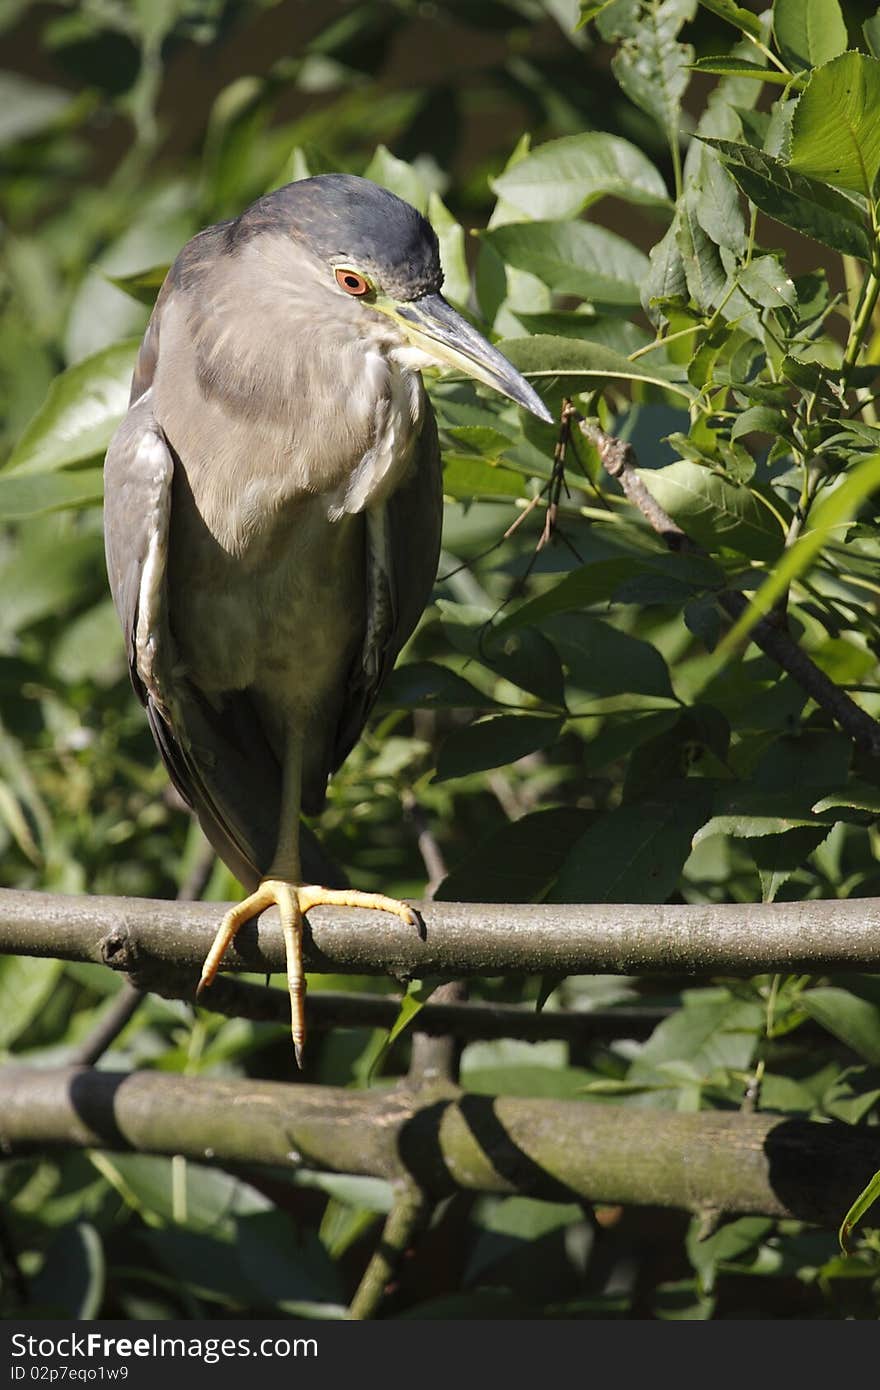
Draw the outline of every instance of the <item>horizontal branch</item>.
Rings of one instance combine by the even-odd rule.
[[[776,1116],[709,1111],[694,1114],[625,1108],[578,1101],[479,1096],[440,1090],[364,1091],[225,1078],[11,1066],[0,1069],[0,1151],[10,1154],[49,1144],[182,1155],[195,1160],[350,1172],[413,1185],[431,1202],[460,1189],[506,1194],[520,1192],[559,1200],[574,1193],[593,1202],[667,1206],[708,1215],[759,1213],[837,1226],[850,1201],[880,1166],[880,1133],[876,1130]]]
[[[766,904],[540,905],[426,902],[421,905],[425,935],[383,913],[321,907],[311,911],[303,949],[308,970],[329,973],[387,974],[400,980],[431,975],[585,974],[746,975],[771,972],[880,971],[880,899],[829,900]],[[155,989],[163,971],[198,973],[226,905],[115,897],[71,896],[0,889],[0,952],[104,963]],[[284,969],[284,950],[275,907],[241,929],[223,964],[230,969],[270,974]]]

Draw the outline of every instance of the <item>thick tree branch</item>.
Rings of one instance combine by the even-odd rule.
[[[779,614],[781,622],[769,617],[761,618],[751,629],[750,639],[783,669],[840,727],[857,745],[876,755],[880,754],[880,724],[857,705],[847,692],[839,688],[802,650],[783,624],[784,616]],[[631,445],[603,431],[594,422],[579,419],[581,432],[595,448],[606,471],[618,480],[626,496],[672,550],[704,553],[671,518],[653,497],[637,472],[637,458]],[[747,599],[737,590],[725,590],[716,595],[719,605],[734,622],[747,607]]]
[[[329,973],[388,974],[401,980],[429,975],[570,974],[596,973],[748,976],[768,972],[880,971],[880,898],[761,904],[567,904],[511,905],[434,902],[421,904],[426,930],[424,938],[393,916],[324,907],[313,910],[304,945],[307,969]],[[0,952],[99,962],[153,984],[150,972],[166,970],[198,973],[225,905],[0,890]],[[286,962],[276,908],[240,930],[223,967],[262,973],[283,971]]]
[[[7,1155],[53,1144],[182,1155],[194,1160],[325,1169],[379,1177],[416,1188],[431,1203],[460,1189],[503,1194],[521,1192],[557,1200],[575,1195],[592,1202],[666,1206],[690,1211],[794,1217],[835,1228],[848,1204],[880,1167],[880,1131],[776,1116],[707,1111],[694,1114],[604,1106],[587,1102],[470,1095],[448,1089],[356,1091],[228,1078],[175,1076],[152,1072],[119,1074],[89,1069],[0,1068],[0,1148]]]

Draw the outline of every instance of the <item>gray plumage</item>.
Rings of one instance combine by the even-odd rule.
[[[251,892],[225,913],[204,963],[197,992],[212,982],[240,925],[277,906],[285,950],[295,1056],[302,1062],[305,1033],[304,915],[316,906],[346,906],[392,914],[416,927],[418,919],[411,906],[380,894],[334,887],[334,873],[299,818],[322,807],[328,778],[353,748],[394,662],[429,598],[439,553],[442,501],[436,424],[418,372],[422,366],[454,366],[548,420],[549,414],[529,384],[439,293],[442,277],[436,235],[416,209],[362,179],[331,174],[296,183],[259,200],[238,218],[203,231],[183,248],[161,290],[134,369],[130,409],[110,444],[105,463],[105,536],[109,580],[127,642],[132,679],[165,765],[217,852]]]
[[[270,871],[285,810],[283,774],[293,729],[301,754],[299,813],[320,810],[327,780],[356,742],[392,664],[429,598],[438,557],[442,508],[440,462],[433,416],[398,325],[339,290],[327,272],[338,261],[356,265],[399,301],[437,292],[442,278],[434,232],[413,208],[361,179],[329,176],[294,184],[260,200],[237,220],[205,230],[183,248],[164,284],[137,358],[129,412],[110,444],[105,465],[105,532],[109,580],[128,646],[132,679],[168,771],[220,855],[249,889]],[[330,872],[311,841],[302,845],[309,880],[327,882]]]

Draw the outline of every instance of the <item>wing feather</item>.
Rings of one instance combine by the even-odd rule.
[[[196,813],[209,842],[246,888],[254,888],[269,866],[276,843],[281,809],[281,770],[247,692],[230,692],[216,707],[179,672],[166,599],[166,567],[175,464],[174,455],[152,414],[148,387],[133,404],[112,440],[105,460],[105,545],[110,586],[128,646],[129,669],[134,690],[145,707],[154,740],[174,786]],[[301,831],[301,853],[307,878],[337,887],[346,881],[305,826]]]
[[[435,418],[428,402],[410,476],[375,513],[368,515],[366,553],[367,620],[363,650],[350,676],[348,693],[339,724],[331,771],[339,767],[356,743],[398,655],[415,628],[431,596],[439,559],[443,511],[441,462]]]

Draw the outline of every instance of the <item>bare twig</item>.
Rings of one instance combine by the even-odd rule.
[[[875,755],[880,754],[880,724],[864,711],[809,658],[784,626],[784,615],[780,611],[774,616],[762,618],[752,627],[750,639],[783,669],[840,727],[857,745]],[[704,553],[668,515],[652,496],[636,471],[637,459],[631,445],[603,431],[593,422],[580,419],[580,430],[596,449],[606,471],[618,480],[625,494],[672,550]],[[741,592],[723,589],[716,595],[719,606],[735,621],[747,607],[748,601]]]
[[[418,1027],[413,1033],[410,1065],[408,1075],[408,1084],[415,1086],[448,1082],[457,1083],[460,1043],[453,1033],[441,1034],[423,1029],[421,1025],[422,1017],[420,1013],[418,1020]],[[431,996],[436,1008],[451,1004],[462,1004],[466,998],[466,984],[462,981],[451,981],[439,986]]]
[[[425,898],[430,900],[447,874],[447,867],[440,847],[431,829],[426,813],[411,790],[407,789],[402,796],[404,809],[416,832],[418,845],[427,875]]]
[[[349,1315],[352,1320],[365,1320],[374,1316],[406,1252],[429,1218],[430,1208],[420,1190],[405,1183],[399,1190],[382,1232],[378,1246],[367,1267],[350,1306]]]
[[[69,1060],[71,1065],[92,1066],[107,1050],[127,1025],[145,998],[145,991],[136,987],[128,980],[124,980],[120,989],[94,1027],[82,1042],[73,1050]]]

